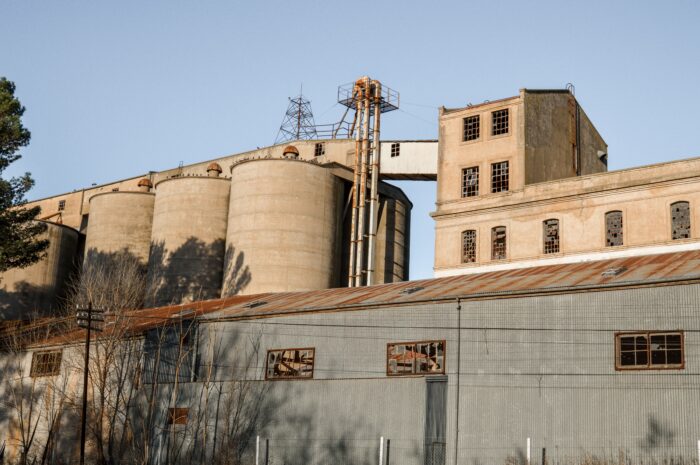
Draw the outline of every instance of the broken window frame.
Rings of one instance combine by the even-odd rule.
[[[477,234],[476,230],[466,230],[462,232],[462,263],[476,263],[477,255]]]
[[[496,226],[491,229],[491,260],[503,260],[507,259],[507,230],[506,226]],[[496,236],[501,232],[503,233],[502,240],[502,245],[496,241],[500,238]]]
[[[547,254],[560,253],[560,225],[559,220],[555,218],[551,218],[543,221],[543,253]]]
[[[428,340],[401,342],[391,342],[387,344],[386,361],[386,375],[389,377],[414,376],[439,375],[446,373],[446,340]],[[404,368],[408,366],[406,362],[400,364],[399,360],[406,360],[407,353],[418,354],[420,349],[428,345],[428,353],[420,352],[427,360],[420,365],[414,361],[418,358],[414,355],[410,364],[410,370],[399,371],[399,365],[403,365]],[[423,371],[419,371],[419,367],[426,366],[431,363],[435,364],[440,369],[433,371],[427,370]],[[392,371],[391,366],[392,357],[397,356],[396,369]],[[405,350],[401,353],[392,352],[392,348],[402,346]],[[431,345],[436,345],[435,353],[431,355],[430,348]],[[397,357],[400,355],[404,355],[404,357]],[[406,350],[410,348],[413,350]]]
[[[290,380],[313,379],[314,375],[315,357],[315,348],[311,347],[305,348],[296,348],[274,349],[268,350],[266,356],[265,380]],[[271,357],[277,353],[279,358],[272,362],[276,365],[283,365],[282,358],[286,352],[293,352],[292,363],[297,363],[301,365],[300,367],[295,369],[287,364],[285,365],[290,371],[288,375],[280,373],[275,367],[270,367]],[[304,352],[310,353],[310,364],[308,361],[304,362],[301,355]],[[271,373],[271,369],[276,371]]]
[[[463,118],[463,141],[466,142],[478,140],[480,137],[480,115],[474,115]]]
[[[509,160],[498,162],[491,164],[491,193],[507,192],[509,189]]]
[[[325,143],[321,142],[319,142],[315,144],[314,151],[314,156],[316,156],[316,157],[325,155]]]
[[[188,421],[189,411],[189,407],[168,407],[167,426],[183,425],[187,425]]]
[[[613,210],[605,213],[605,233],[606,247],[616,247],[624,245],[624,216],[622,210]],[[615,220],[619,215],[619,224],[614,224]],[[613,234],[617,234],[614,237]]]
[[[63,199],[58,201],[57,211],[65,211],[66,201],[67,200]]]
[[[479,166],[471,166],[473,167],[462,168],[462,186],[461,197],[463,198],[477,196],[479,195]]]
[[[671,232],[672,240],[678,240],[689,239],[691,236],[691,227],[692,223],[691,220],[690,203],[687,201],[678,201],[670,204],[671,224]],[[683,208],[685,211],[683,212],[678,209]],[[686,216],[683,220],[682,216]]]
[[[41,377],[55,376],[59,374],[62,361],[62,350],[52,350],[50,351],[43,351],[33,352],[30,371],[30,377],[34,378]]]
[[[509,133],[509,108],[503,108],[505,109],[495,110],[491,112],[491,135],[494,136],[504,135]]]
[[[684,333],[681,329],[672,331],[627,331],[615,333],[615,370],[620,371],[655,370],[681,370],[685,368],[685,354]],[[654,358],[664,354],[665,361],[667,362],[670,351],[679,352],[680,361],[678,363],[654,363]],[[663,348],[654,350],[653,338],[666,337]],[[679,341],[679,347],[669,349],[668,335],[678,337]],[[635,364],[623,364],[623,354],[629,354],[634,352]],[[633,349],[623,349],[623,338],[634,338]],[[643,359],[643,363],[637,363],[637,356]],[[638,343],[643,343],[642,347],[638,348]],[[629,348],[630,342],[626,342]],[[636,341],[641,338],[643,341]]]
[[[390,157],[392,158],[401,156],[400,155],[400,143],[396,142],[391,144],[390,149]]]

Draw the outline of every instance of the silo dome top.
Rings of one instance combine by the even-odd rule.
[[[206,169],[207,172],[211,171],[215,171],[219,173],[220,173],[223,171],[221,167],[218,163],[214,162],[213,162],[209,164]]]
[[[285,147],[283,151],[283,155],[292,154],[297,156],[299,155],[299,151],[298,150],[295,146],[291,145],[289,145]]]

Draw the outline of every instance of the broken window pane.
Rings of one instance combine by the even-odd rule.
[[[303,349],[290,349],[268,350],[267,355],[266,379],[288,379],[313,378],[314,359],[315,349],[311,348]]]
[[[503,109],[492,112],[492,135],[497,135],[504,134],[508,133],[509,129],[509,109]]]
[[[53,376],[55,375],[59,375],[62,357],[62,351],[57,351],[36,352],[32,354],[32,359],[30,373],[31,377]]]
[[[398,157],[400,154],[400,143],[392,143],[390,147],[390,157]]]
[[[420,374],[444,374],[445,341],[421,341],[417,342],[393,343],[387,345],[387,375],[392,376]]]
[[[678,332],[671,333],[661,332],[647,332],[632,334],[616,334],[617,369],[650,369],[683,368],[683,359],[682,334]]]
[[[681,201],[680,202],[676,202],[671,205],[672,233],[672,238],[673,240],[690,238],[690,226],[691,228],[689,202]]]
[[[506,258],[506,226],[500,226],[492,228],[492,260],[500,260]]]
[[[318,157],[319,156],[321,156],[325,154],[325,144],[323,143],[316,143],[315,146],[314,155]]]
[[[623,217],[621,211],[612,211],[605,214],[606,227],[606,246],[619,246],[623,245]]]
[[[556,219],[551,219],[543,221],[544,250],[544,254],[554,253],[558,253],[560,249],[559,230],[559,221]]]
[[[480,134],[480,115],[473,115],[475,116],[470,116],[463,119],[463,141],[469,141],[478,139]]]
[[[474,167],[466,168],[462,170],[462,197],[466,197],[477,196],[479,192],[479,166]]]
[[[462,233],[462,263],[472,263],[476,262],[476,230],[467,230]]]
[[[492,164],[492,170],[491,191],[492,193],[503,192],[508,191],[509,187],[509,162],[507,161]]]

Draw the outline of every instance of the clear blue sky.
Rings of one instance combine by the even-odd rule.
[[[304,1],[56,1],[3,0],[0,34],[0,73],[17,83],[17,94],[27,108],[25,123],[32,132],[32,143],[9,172],[31,171],[37,183],[29,198],[42,197],[124,177],[272,144],[287,104],[287,97],[296,94],[302,82],[319,124],[339,119],[342,109],[335,104],[336,87],[367,73],[402,93],[402,111],[387,114],[382,123],[383,138],[437,138],[437,106],[460,106],[517,94],[519,88],[558,88],[574,82],[579,101],[609,144],[610,168],[615,169],[700,155],[700,1],[532,1],[528,2]],[[414,202],[411,278],[432,276],[433,224],[427,213],[434,208],[434,183],[401,183]]]

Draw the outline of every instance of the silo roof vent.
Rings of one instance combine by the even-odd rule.
[[[292,145],[287,145],[283,150],[283,156],[289,156],[293,158],[297,158],[299,155],[299,151],[296,147]]]
[[[146,187],[151,188],[152,186],[152,182],[147,178],[143,178],[137,183],[138,187]]]

